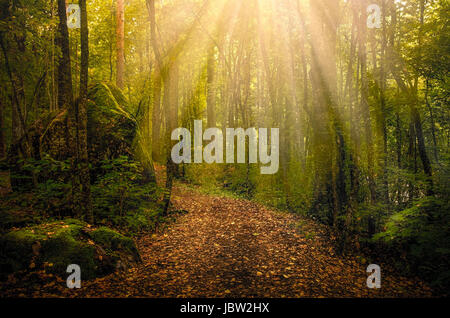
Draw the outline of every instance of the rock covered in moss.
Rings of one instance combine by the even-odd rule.
[[[0,272],[4,280],[8,274],[13,272],[43,268],[52,273],[62,276],[66,275],[67,266],[71,264],[80,265],[83,279],[88,279],[108,274],[117,269],[129,267],[140,260],[139,254],[133,240],[105,227],[93,229],[87,224],[78,220],[68,219],[67,220],[33,226],[11,231],[0,238]]]
[[[119,158],[121,156],[127,156],[133,159],[133,145],[137,132],[137,123],[134,117],[126,110],[127,102],[122,92],[113,85],[104,83],[95,83],[89,87],[88,119],[88,150],[94,180],[98,172],[98,167],[102,160]],[[34,123],[29,129],[28,134],[32,141],[30,152],[32,159],[38,161],[47,154],[56,161],[64,161],[68,159],[71,152],[69,148],[67,123],[68,123],[68,113],[66,109],[50,114]],[[23,138],[11,145],[8,154],[7,167],[11,172],[11,183],[13,191],[30,191],[34,186],[31,173],[22,167],[25,156],[26,140]]]
[[[100,264],[102,271],[109,272],[118,269],[126,269],[131,267],[136,262],[141,260],[139,253],[133,240],[132,239],[106,227],[101,227],[90,232],[89,235],[96,244],[103,250],[99,253],[101,260]]]
[[[118,158],[125,155],[132,156],[132,148],[137,129],[137,125],[136,121],[130,113],[125,109],[126,99],[120,91],[112,85],[103,83],[96,83],[91,85],[89,90],[88,116],[88,148],[90,160],[96,162],[106,159]],[[68,152],[66,148],[66,131],[67,111],[63,111],[54,117],[41,136],[41,146],[40,151],[50,154],[55,160],[65,160]]]

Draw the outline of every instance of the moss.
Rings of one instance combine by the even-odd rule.
[[[25,228],[20,230],[7,233],[0,239],[0,265],[1,273],[3,274],[20,270],[29,266],[33,256],[33,251],[32,247],[34,243],[45,239],[44,235],[35,233],[31,228]]]
[[[95,262],[96,251],[95,246],[82,241],[83,236],[82,229],[85,227],[79,222],[74,222],[70,221],[61,227],[56,228],[53,235],[42,243],[42,250],[41,259],[46,262],[54,264],[49,271],[59,274],[65,273],[66,269],[69,264],[77,264],[81,267],[84,279],[89,279],[95,277],[96,275],[97,264]]]
[[[89,279],[109,273],[114,270],[120,260],[124,260],[127,264],[139,260],[139,254],[133,240],[106,227],[91,230],[86,223],[72,219],[50,223],[14,230],[0,237],[0,266],[2,279],[6,278],[7,274],[28,269],[32,263],[32,268],[45,268],[49,272],[65,277],[67,265],[76,264],[80,265],[84,279]],[[52,266],[43,266],[50,263]]]
[[[121,234],[106,227],[101,227],[89,233],[94,242],[100,245],[104,248],[110,251],[119,250],[125,250],[134,254],[138,253],[135,245],[133,240]]]
[[[53,264],[49,271],[58,274],[63,274],[69,264],[79,264],[83,269],[83,275],[87,278],[92,278],[95,274],[95,249],[94,247],[79,240],[82,235],[81,231],[85,225],[81,222],[73,220],[69,220],[66,222],[57,222],[35,226],[9,232],[1,238],[0,243],[1,252],[0,263],[2,269],[2,273],[13,272],[25,269],[32,263],[39,268],[44,262]]]

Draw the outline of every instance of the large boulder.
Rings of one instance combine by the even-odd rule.
[[[102,161],[109,159],[114,159],[123,156],[133,157],[133,144],[137,131],[137,122],[131,114],[125,110],[127,102],[121,91],[112,85],[103,83],[96,83],[90,86],[88,97],[88,148],[90,164],[93,168],[92,174],[95,179]],[[23,138],[11,146],[8,154],[7,165],[11,173],[11,185],[13,190],[28,190],[33,188],[33,177],[30,172],[23,169],[23,159],[27,157],[27,152],[35,160],[39,160],[46,154],[56,161],[64,161],[69,159],[69,149],[67,124],[68,120],[68,110],[61,110],[37,121],[29,127],[28,134],[32,142],[30,151],[26,151],[27,144],[25,138]],[[45,180],[46,176],[40,177]]]
[[[97,83],[90,86],[88,98],[88,149],[91,162],[95,163],[107,159],[117,158],[121,156],[132,156],[132,146],[136,135],[137,127],[136,121],[130,113],[125,110],[126,100],[122,93],[118,89],[111,85],[103,83]],[[57,115],[47,128],[41,137],[40,146],[41,144],[40,153],[44,152],[49,154],[55,159],[62,160],[66,159],[68,152],[66,147],[67,143],[66,132],[67,111],[63,111]]]
[[[106,275],[118,269],[125,269],[140,261],[140,257],[133,240],[117,232],[105,227],[93,228],[80,220],[67,219],[67,220],[37,225],[14,230],[0,237],[0,278],[5,279],[7,275],[14,272],[45,269],[49,272],[62,276],[66,275],[67,265],[76,264],[80,266],[85,279]]]

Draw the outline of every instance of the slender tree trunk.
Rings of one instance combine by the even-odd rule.
[[[175,173],[175,169],[176,167],[171,157],[171,148],[172,142],[171,137],[171,133],[174,127],[173,118],[173,113],[171,109],[171,98],[173,95],[171,94],[172,86],[171,72],[167,70],[167,74],[163,74],[164,82],[164,95],[163,104],[165,119],[165,138],[166,167],[166,182],[164,196],[164,202],[163,215],[167,215],[169,210],[171,198],[173,182]]]
[[[161,78],[160,74],[156,74],[154,79],[153,96],[153,100],[152,123],[152,156],[155,161],[160,159],[160,141],[161,119],[161,91],[162,87]]]
[[[434,194],[433,185],[432,174],[433,176],[431,163],[428,155],[426,149],[423,133],[422,124],[419,112],[417,108],[419,102],[418,91],[418,84],[419,74],[417,74],[415,80],[415,84],[414,88],[415,92],[415,99],[411,109],[415,127],[419,150],[419,154],[423,165],[424,171],[428,178],[427,183],[428,183],[427,194],[432,195]],[[424,22],[425,8],[425,4],[426,0],[420,0],[420,15],[419,20],[420,24],[418,41],[419,53],[419,59],[422,60],[422,43]]]
[[[80,188],[77,163],[78,157],[78,147],[79,143],[78,139],[77,112],[74,102],[72,81],[71,60],[70,56],[69,35],[67,24],[66,0],[58,0],[58,15],[59,19],[58,34],[58,44],[61,51],[61,55],[58,66],[58,108],[67,110],[66,135],[66,151],[67,155],[71,160],[72,191],[70,200],[72,204],[71,208],[76,213],[80,214],[79,201],[79,196]]]
[[[430,114],[431,128],[432,135],[433,141],[433,151],[436,163],[437,162],[439,162],[438,150],[437,146],[436,131],[434,115],[433,110],[430,104],[429,99],[429,91],[430,87],[428,78],[426,80],[425,101],[425,102]]]
[[[150,39],[154,53],[156,61],[155,83],[154,86],[154,101],[152,117],[152,148],[153,160],[158,161],[160,158],[160,146],[161,116],[161,93],[163,81],[163,64],[159,42],[156,35],[156,20],[155,5],[154,0],[146,0],[146,4],[150,23]]]
[[[350,169],[350,178],[351,188],[349,196],[349,201],[347,207],[345,220],[340,247],[342,253],[348,246],[350,235],[352,231],[352,222],[358,208],[359,177],[360,173],[359,168],[359,145],[357,139],[357,130],[356,126],[358,121],[354,119],[356,114],[354,108],[357,103],[355,100],[357,95],[358,87],[354,88],[354,75],[355,77],[353,66],[357,43],[356,38],[356,32],[358,21],[357,9],[354,3],[351,4],[353,18],[352,23],[351,39],[346,83],[344,96],[347,96],[348,91],[348,102],[349,112],[348,119],[350,123],[350,133],[352,146]],[[359,74],[359,63],[357,66],[357,74]]]
[[[368,159],[368,178],[371,203],[376,203],[376,188],[374,176],[374,153],[373,146],[372,123],[370,114],[368,96],[369,98],[369,92],[367,72],[367,55],[366,42],[367,36],[365,22],[367,18],[365,1],[361,1],[361,14],[359,26],[359,57],[361,68],[361,109],[363,117],[365,129],[365,137]]]
[[[169,129],[168,134],[171,135],[172,131],[176,129],[178,125],[179,101],[179,64],[176,60],[170,70],[171,74],[170,75],[170,106],[169,104],[170,110],[170,118],[169,122],[167,126]],[[174,164],[171,157],[171,151],[173,143],[169,135],[170,141],[167,154],[167,156],[171,158],[169,159],[170,163],[172,169],[173,177],[179,177],[179,165]]]
[[[367,50],[366,46],[367,36],[367,28],[365,24],[367,17],[366,9],[367,5],[366,1],[361,1],[360,6],[360,21],[358,25],[359,27],[359,58],[361,70],[361,111],[365,129],[365,136],[367,155],[368,181],[370,194],[370,200],[371,204],[375,204],[377,199],[376,187],[374,175],[374,152],[373,147],[372,124],[370,113],[368,96],[369,98],[369,92],[367,70]],[[368,230],[369,236],[372,236],[375,232],[375,219],[371,214],[369,217]]]
[[[382,137],[382,173],[383,191],[384,203],[389,207],[389,189],[387,176],[388,172],[387,170],[388,162],[387,136],[386,117],[386,98],[385,94],[386,86],[386,69],[385,64],[387,42],[386,15],[386,1],[382,0],[382,34],[381,47],[380,70],[379,88],[380,108],[380,122]]]
[[[87,123],[88,119],[87,114],[88,78],[89,58],[89,45],[88,41],[89,37],[86,2],[86,0],[79,0],[81,12],[81,62],[80,85],[80,93],[77,118],[78,123],[78,151],[80,171],[81,196],[80,207],[88,222],[92,224],[94,220],[90,183],[90,177],[88,151],[87,138]]]
[[[6,154],[6,148],[4,131],[4,127],[3,108],[4,110],[2,96],[0,96],[0,159],[4,158]]]
[[[207,127],[216,127],[215,104],[215,90],[214,86],[215,78],[215,65],[216,63],[214,55],[215,55],[215,48],[216,47],[212,46],[208,53],[207,64]]]
[[[124,53],[124,0],[117,0],[116,17],[116,38],[117,60],[116,65],[117,69],[116,82],[118,88],[123,89],[124,87],[125,60]]]
[[[58,32],[58,37],[57,41],[61,51],[61,55],[58,67],[58,109],[67,109],[73,105],[73,98],[72,75],[70,54],[69,35],[67,24],[66,4],[65,0],[58,0],[58,15],[59,19]]]

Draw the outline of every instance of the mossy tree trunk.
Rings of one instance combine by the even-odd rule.
[[[80,173],[79,173],[81,188],[81,198],[79,206],[86,217],[89,223],[93,223],[94,221],[90,183],[89,160],[88,156],[87,133],[87,122],[88,118],[87,113],[88,77],[89,57],[89,45],[88,40],[89,36],[88,27],[87,15],[86,0],[81,0],[79,1],[81,12],[81,63],[80,86],[80,93],[77,118],[78,120],[78,154]]]

